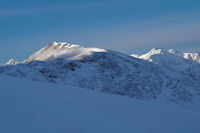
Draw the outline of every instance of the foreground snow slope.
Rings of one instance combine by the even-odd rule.
[[[178,108],[161,101],[141,101],[126,97],[106,94],[74,87],[63,85],[59,85],[48,83],[42,83],[31,81],[24,79],[20,79],[0,75],[0,132],[3,133],[57,133],[64,133],[68,132],[75,133],[119,133],[200,133],[200,112],[192,112]]]

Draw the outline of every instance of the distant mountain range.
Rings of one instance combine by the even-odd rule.
[[[71,44],[64,42],[53,42],[30,56],[22,62],[18,62],[12,59],[4,65],[0,66],[0,73],[3,74],[21,78],[24,78],[40,82],[49,82],[61,84],[65,84],[74,86],[98,91],[111,94],[123,95],[138,99],[147,100],[153,100],[160,99],[175,103],[179,106],[191,109],[200,109],[200,53],[184,53],[172,49],[168,50],[158,48],[154,48],[144,55],[128,55],[118,52],[110,50],[97,48],[87,48],[79,45]]]

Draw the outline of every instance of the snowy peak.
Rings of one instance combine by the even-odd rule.
[[[199,53],[188,53],[180,52],[176,50],[172,49],[167,50],[158,48],[154,48],[145,54],[137,57],[138,58],[146,60],[150,62],[152,62],[161,66],[163,67],[161,68],[173,70],[189,75],[187,76],[191,76],[196,79],[200,79],[200,58]]]
[[[49,50],[53,50],[55,52],[61,51],[66,49],[75,48],[82,48],[82,46],[78,45],[65,42],[52,42],[52,43],[48,45],[43,49],[41,50],[44,52]]]
[[[154,62],[154,61],[151,57],[155,55],[163,55],[167,53],[167,51],[163,49],[159,48],[154,48],[152,49],[147,53],[143,55],[137,57],[139,58],[150,61],[150,62]]]
[[[154,48],[152,49],[148,52],[145,54],[138,56],[134,56],[134,54],[130,56],[136,57],[150,61],[152,60],[151,58],[155,56],[165,56],[163,57],[161,58],[168,58],[172,56],[180,57],[188,60],[192,60],[197,62],[200,63],[200,53],[191,53],[181,52],[177,50],[173,49],[168,49],[168,50],[166,49],[158,48]]]
[[[137,58],[140,56],[136,54],[133,54],[129,56],[131,56]]]
[[[168,51],[161,48],[154,48],[152,49],[148,52],[147,53],[142,55],[132,54],[130,56],[143,59],[150,61],[152,61],[150,58],[151,56],[159,54],[163,55]]]
[[[149,57],[155,55],[161,55],[174,54],[178,55],[182,53],[174,49],[169,49],[169,50],[161,48],[154,48],[152,49],[147,53],[143,55],[139,56],[142,57],[147,57],[145,56]]]
[[[190,59],[196,61],[196,62],[200,63],[200,53],[184,53],[183,56],[185,59]]]
[[[80,60],[84,58],[86,56],[90,56],[95,52],[107,52],[107,50],[98,48],[87,48],[79,45],[67,43],[65,42],[54,42],[41,49],[32,55],[23,62],[29,62],[35,60],[43,61],[48,60],[50,60],[58,58],[74,60]]]
[[[173,54],[180,55],[183,53],[181,52],[180,52],[174,49],[169,49],[168,52]]]
[[[19,62],[14,59],[10,59],[5,65],[16,65],[20,63],[21,62]]]
[[[159,48],[154,48],[152,49],[147,53],[154,55],[152,54],[163,54],[167,51],[166,50]]]

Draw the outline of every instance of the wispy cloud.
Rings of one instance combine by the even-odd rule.
[[[107,48],[123,52],[134,52],[135,49],[139,50],[143,50],[148,49],[155,47],[168,47],[175,48],[179,47],[178,49],[188,44],[188,49],[192,43],[200,43],[200,16],[198,16],[198,13],[192,13],[190,14],[185,14],[154,19],[139,21],[132,22],[119,24],[115,24],[102,27],[90,27],[86,29],[82,28],[76,29],[70,32],[65,29],[58,29],[44,36],[44,34],[40,40],[46,40],[53,41],[57,40],[64,41],[71,41],[74,43],[79,43],[97,47]]]
[[[21,8],[9,9],[0,9],[0,16],[13,16],[28,15],[40,14],[45,13],[49,13],[57,11],[68,10],[73,10],[77,9],[81,7],[83,7],[83,5],[79,5],[75,4],[77,5],[64,5],[54,6],[50,6],[34,7],[27,8],[25,7]]]
[[[9,8],[10,7],[6,8],[0,9],[0,17],[3,16],[15,16],[26,15],[30,15],[46,13],[56,12],[67,11],[77,11],[77,10],[81,11],[82,9],[97,8],[101,9],[110,8],[119,8],[125,6],[125,7],[128,6],[132,5],[133,6],[138,6],[144,4],[143,2],[135,1],[136,2],[122,1],[102,1],[94,1],[92,2],[79,2],[72,4],[54,5],[38,6],[24,7],[24,5],[21,9],[21,7]]]
[[[196,22],[192,22],[180,24],[168,25],[161,25],[152,29],[135,32],[127,32],[125,37],[122,34],[121,39],[125,41],[126,39],[128,43],[129,44],[135,46],[149,46],[147,45],[154,46],[160,46],[170,44],[177,44],[195,42],[200,42],[200,36],[199,38],[200,32],[200,21]]]
[[[124,50],[137,48],[154,47],[164,47],[168,45],[181,45],[188,43],[189,46],[189,44],[195,42],[199,42],[200,44],[200,18],[198,14],[197,13],[193,13],[191,14],[187,14],[176,16],[172,16],[163,18],[133,22],[103,28],[93,31],[87,32],[90,36],[90,40],[94,37],[93,42],[97,42],[97,41],[101,42],[103,47],[108,47],[112,49],[119,50],[117,49]],[[87,38],[86,35],[85,38]]]

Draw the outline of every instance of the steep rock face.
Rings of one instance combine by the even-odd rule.
[[[159,98],[163,99],[167,99],[181,105],[194,107],[199,106],[200,88],[200,81],[186,74],[175,69],[167,69],[160,64],[159,60],[155,60],[154,55],[165,55],[166,51],[153,49],[149,54],[145,56],[147,60],[151,58],[150,62],[142,59],[133,57],[114,51],[96,48],[88,48],[78,45],[73,45],[66,43],[54,43],[51,44],[32,55],[22,63],[15,66],[0,66],[0,73],[21,78],[27,78],[35,81],[44,82],[61,83],[88,89],[96,90],[101,92],[122,95],[140,99],[155,99]],[[170,63],[168,67],[175,64]]]

